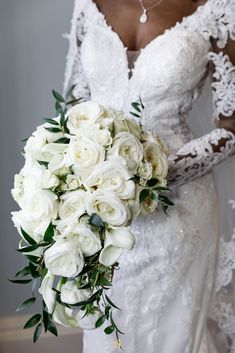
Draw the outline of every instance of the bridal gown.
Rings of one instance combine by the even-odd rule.
[[[216,262],[219,242],[218,197],[212,172],[212,166],[219,163],[235,152],[235,136],[226,130],[217,128],[200,138],[196,138],[187,123],[187,117],[189,112],[201,93],[206,79],[211,72],[209,62],[214,63],[219,85],[213,87],[214,122],[218,117],[220,112],[229,117],[235,109],[235,71],[230,59],[222,51],[226,44],[229,36],[235,40],[235,8],[233,0],[208,0],[195,11],[154,39],[140,51],[130,51],[123,43],[118,35],[107,22],[104,16],[92,0],[76,0],[74,9],[71,31],[68,36],[70,44],[65,75],[64,92],[73,84],[77,84],[73,93],[75,97],[84,97],[123,111],[131,118],[131,102],[137,100],[140,94],[145,107],[142,123],[144,128],[160,135],[167,143],[173,157],[177,152],[182,155],[194,152],[196,159],[186,158],[175,164],[175,183],[172,187],[172,198],[175,204],[168,216],[161,212],[139,217],[130,225],[136,237],[136,245],[132,251],[124,250],[119,260],[120,269],[114,273],[113,286],[109,291],[110,297],[122,310],[114,310],[113,315],[117,325],[124,335],[120,335],[123,351],[129,353],[212,353],[235,352],[234,327],[230,325],[229,347],[221,346],[224,350],[218,351],[213,340],[213,331],[209,327],[216,329],[216,320],[209,316],[209,307],[214,295]],[[83,340],[83,353],[110,353],[117,352],[114,335],[105,335],[103,326],[98,329],[84,331]],[[221,51],[217,54],[213,52],[210,37],[216,38]],[[219,151],[214,152],[212,146],[222,141],[226,141]]]

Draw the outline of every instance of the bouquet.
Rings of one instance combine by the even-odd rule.
[[[71,100],[72,87],[65,98],[55,91],[52,92],[56,100],[56,118],[45,118],[45,123],[37,127],[24,146],[25,165],[16,176],[12,193],[21,210],[12,213],[12,219],[21,237],[18,251],[26,257],[27,265],[18,271],[11,282],[19,284],[33,283],[31,297],[19,305],[16,311],[26,309],[36,302],[37,294],[42,297],[42,312],[34,314],[26,323],[24,328],[34,327],[34,343],[38,339],[43,329],[57,335],[56,323],[70,327],[80,327],[84,329],[93,329],[105,324],[105,334],[115,333],[118,340],[120,331],[112,316],[112,311],[120,308],[112,302],[107,293],[112,284],[113,275],[119,268],[118,260],[124,249],[134,249],[135,237],[129,229],[131,222],[140,214],[144,215],[157,209],[159,204],[166,213],[168,206],[174,205],[167,195],[168,149],[162,140],[143,129],[141,123],[124,116],[123,112],[99,104],[93,101]],[[132,115],[141,120],[144,107],[141,99],[132,103]]]

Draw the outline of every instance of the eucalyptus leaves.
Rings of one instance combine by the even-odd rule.
[[[92,329],[105,325],[104,331],[107,335],[114,332],[118,340],[120,331],[113,319],[112,313],[114,309],[120,310],[109,297],[108,292],[112,284],[113,275],[119,268],[118,260],[124,249],[132,250],[135,244],[135,238],[128,227],[137,216],[153,212],[160,204],[165,212],[173,204],[167,196],[166,178],[168,170],[167,156],[168,152],[166,146],[159,138],[143,130],[140,124],[124,116],[123,112],[106,107],[92,101],[69,100],[73,87],[64,99],[58,92],[53,91],[57,116],[40,125],[27,141],[24,150],[25,164],[20,173],[15,176],[15,184],[11,194],[22,210],[12,213],[12,219],[21,236],[18,250],[26,257],[29,264],[16,273],[16,279],[10,281],[20,284],[32,283],[32,296],[19,306],[17,310],[24,310],[36,302],[36,292],[42,296],[42,312],[32,316],[25,325],[25,329],[34,327],[34,342],[38,339],[43,329],[57,335],[56,323],[70,327],[80,327],[86,329]],[[134,109],[133,116],[140,118],[144,107],[140,100],[131,104]]]

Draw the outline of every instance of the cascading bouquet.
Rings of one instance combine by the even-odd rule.
[[[118,340],[120,331],[112,317],[112,310],[119,309],[111,300],[107,294],[112,284],[112,278],[119,265],[118,261],[123,249],[133,249],[136,239],[128,227],[139,214],[143,215],[155,211],[160,204],[164,211],[173,204],[167,195],[168,191],[166,179],[168,171],[167,157],[168,153],[166,145],[157,137],[148,132],[143,131],[141,124],[132,119],[125,117],[122,111],[118,111],[110,107],[105,107],[93,101],[71,100],[72,87],[64,99],[57,91],[52,91],[56,101],[56,118],[47,118],[45,123],[39,126],[26,143],[24,150],[25,166],[16,176],[12,196],[22,210],[12,213],[12,219],[21,237],[18,250],[27,258],[28,264],[17,272],[12,282],[22,284],[32,282],[32,296],[17,307],[16,312],[30,307],[36,300],[36,292],[42,295],[42,313],[35,314],[26,323],[24,328],[35,327],[33,341],[38,339],[43,329],[57,335],[56,323],[66,326],[93,329],[109,322],[103,331],[107,334],[115,333]],[[144,107],[140,98],[138,102],[131,102],[135,112],[129,112],[136,117],[141,118]]]

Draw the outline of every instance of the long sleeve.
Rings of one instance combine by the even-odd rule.
[[[186,144],[173,155],[169,156],[169,170],[168,181],[169,185],[180,185],[203,175],[212,170],[213,167],[235,153],[235,34],[234,25],[235,27],[234,15],[231,2],[228,0],[224,2],[224,6],[219,9],[211,10],[209,16],[211,16],[208,27],[210,30],[203,29],[203,34],[212,40],[212,50],[208,54],[208,58],[213,66],[211,87],[212,91],[213,121],[217,127],[209,133],[201,137],[192,140]]]
[[[81,59],[81,45],[84,35],[86,31],[85,10],[85,2],[80,0],[75,0],[73,13],[71,21],[71,28],[69,34],[62,35],[69,40],[69,47],[66,59],[66,63],[64,79],[63,90],[63,94],[65,95],[72,85],[76,85],[73,91],[73,96],[76,98],[80,98],[90,99],[90,92],[88,83],[86,77],[84,73],[82,64]]]

